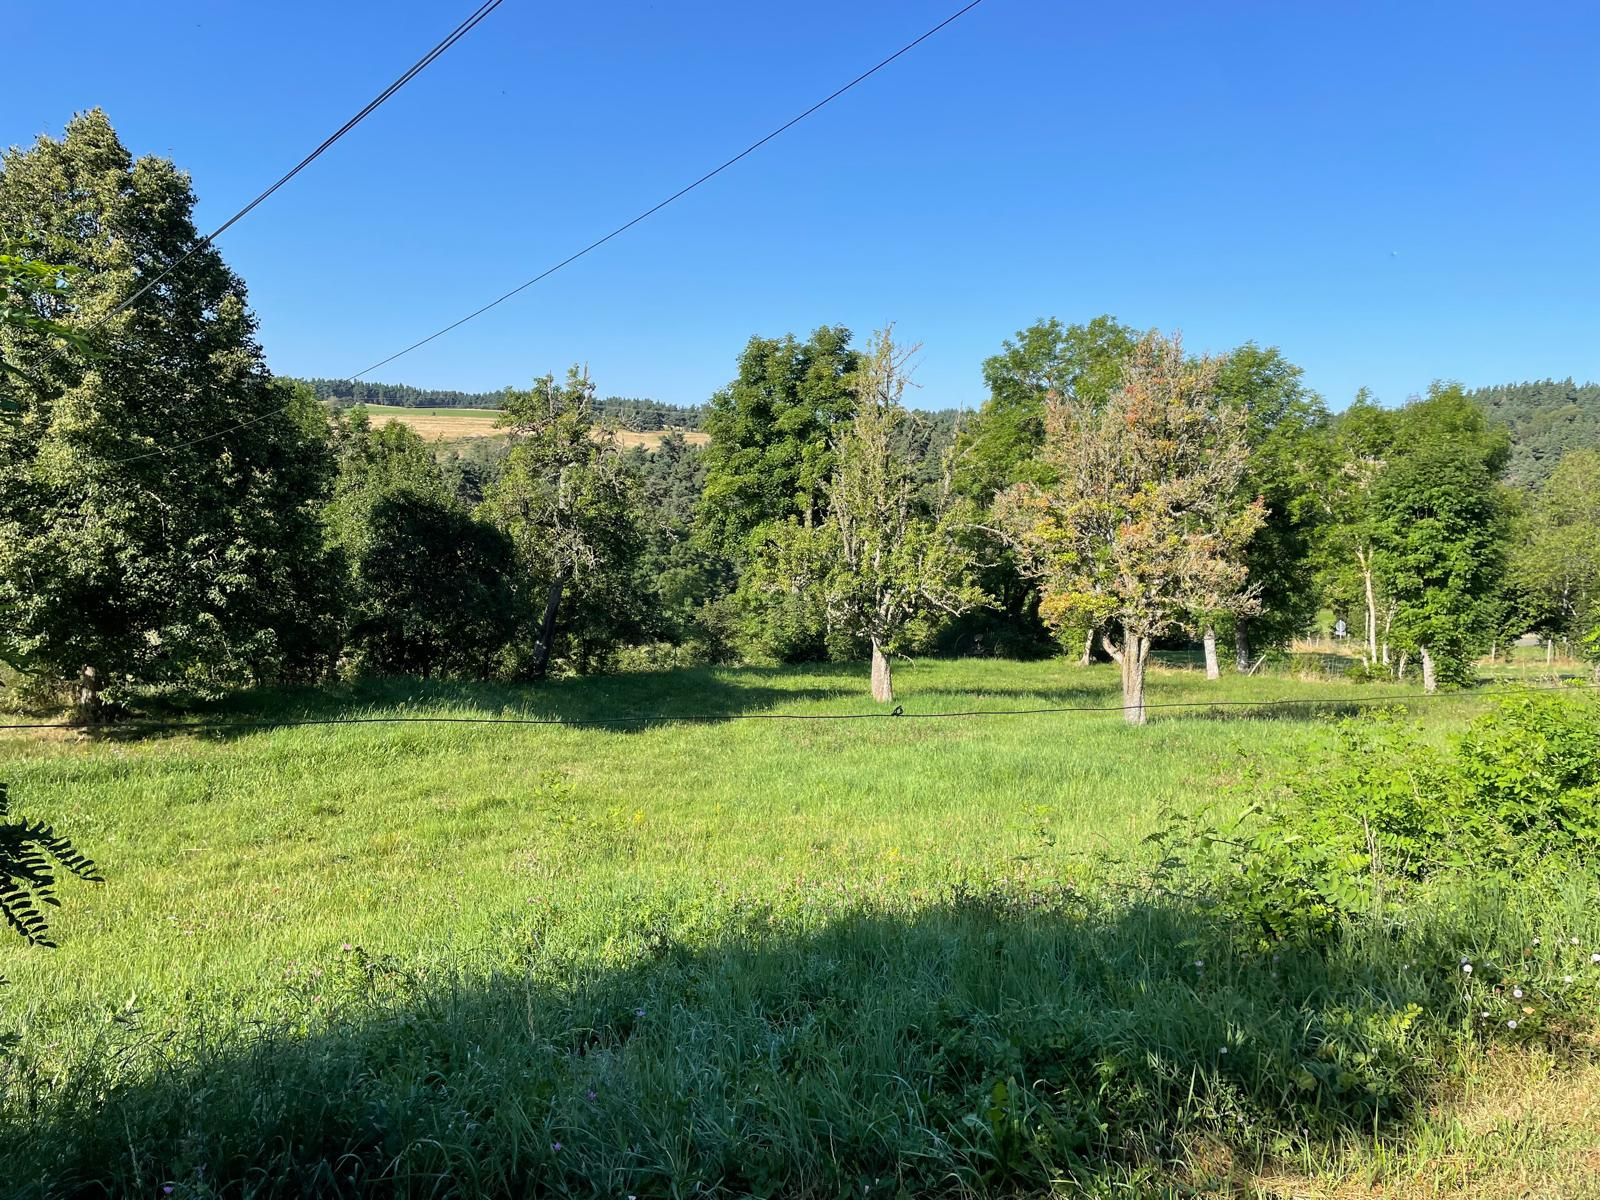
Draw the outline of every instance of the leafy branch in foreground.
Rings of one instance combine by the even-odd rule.
[[[0,911],[6,923],[31,945],[54,947],[41,905],[60,906],[54,894],[58,868],[89,882],[104,882],[94,863],[68,840],[43,823],[9,819],[11,811],[7,786],[0,782]]]

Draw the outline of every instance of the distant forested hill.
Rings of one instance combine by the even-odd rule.
[[[390,405],[420,408],[500,408],[503,400],[503,391],[477,392],[419,388],[410,385],[316,378],[298,380],[311,387],[319,399],[346,404]],[[601,418],[630,431],[651,432],[672,429],[701,430],[704,412],[703,405],[672,405],[650,399],[611,396],[598,401]]]
[[[1469,394],[1495,420],[1505,424],[1511,431],[1514,446],[1508,475],[1512,482],[1524,485],[1541,485],[1559,460],[1569,450],[1586,447],[1600,447],[1600,384],[1588,383],[1579,386],[1570,379],[1559,381],[1548,380],[1477,389]]]

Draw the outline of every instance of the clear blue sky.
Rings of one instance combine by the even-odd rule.
[[[602,392],[696,403],[725,381],[746,338],[842,322],[862,333],[893,319],[902,337],[924,342],[916,403],[940,407],[982,400],[980,364],[1012,332],[1044,314],[1077,321],[1107,311],[1134,325],[1182,330],[1190,348],[1220,351],[1247,339],[1280,346],[1335,407],[1364,384],[1392,403],[1441,376],[1478,384],[1548,376],[1600,378],[1600,5],[1475,3],[1082,3],[987,0],[958,23],[700,191],[487,316],[377,373],[380,379],[476,391],[587,360]],[[347,375],[454,319],[649,206],[955,10],[961,0],[592,2],[511,0],[338,146],[221,239],[225,256],[247,281],[271,365],[283,374]],[[302,156],[473,8],[471,0],[212,1],[11,0],[0,143],[27,143],[92,104],[104,107],[131,150],[169,155],[193,175],[202,227],[216,224]]]

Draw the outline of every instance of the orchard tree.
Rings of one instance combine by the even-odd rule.
[[[703,424],[711,439],[705,453],[705,480],[697,525],[708,542],[736,560],[743,556],[748,539],[762,525],[794,518],[807,527],[818,518],[833,463],[831,437],[853,412],[854,394],[849,381],[860,364],[860,354],[851,347],[851,332],[841,326],[823,326],[802,343],[791,335],[776,339],[752,337],[739,357],[737,378],[712,397]]]
[[[1401,650],[1419,655],[1426,693],[1435,692],[1440,677],[1463,683],[1470,678],[1472,658],[1492,631],[1506,569],[1510,506],[1500,480],[1509,458],[1509,440],[1503,431],[1491,428],[1482,410],[1465,396],[1458,385],[1434,383],[1425,399],[1413,401],[1399,412],[1390,457],[1371,488],[1375,562],[1396,605],[1392,633]]]
[[[1143,337],[1123,369],[1120,382],[1101,406],[1065,394],[1048,397],[1043,455],[1053,476],[1050,484],[1017,484],[996,498],[996,519],[1021,549],[1043,592],[1042,614],[1053,627],[1116,630],[1116,638],[1101,634],[1105,649],[1121,667],[1125,718],[1135,724],[1145,723],[1144,680],[1152,640],[1189,623],[1195,614],[1246,609],[1250,598],[1243,550],[1263,520],[1262,505],[1242,493],[1248,450],[1245,410],[1216,395],[1217,362],[1186,359],[1179,338]]]
[[[988,507],[998,492],[1018,482],[1048,483],[1052,468],[1042,453],[1048,396],[1071,395],[1080,405],[1103,405],[1120,379],[1122,366],[1139,341],[1139,333],[1106,314],[1084,322],[1065,326],[1058,318],[1041,319],[1003,343],[1001,351],[983,362],[983,376],[990,394],[976,414],[963,424],[956,442],[953,475],[956,490],[980,506]],[[1001,538],[983,548],[982,582],[1009,618],[1012,636],[1021,635],[1024,645],[1035,639],[1039,630],[1037,589],[1016,561],[1015,550]],[[1092,660],[1094,628],[1076,630],[1085,666]]]
[[[501,475],[486,494],[483,512],[511,538],[523,568],[544,593],[544,604],[529,672],[536,679],[547,673],[563,599],[571,589],[592,596],[607,607],[617,608],[616,581],[629,575],[643,542],[637,523],[633,481],[612,438],[594,422],[594,388],[585,371],[572,367],[563,386],[546,374],[528,392],[507,392],[501,424],[509,428],[510,444]]]
[[[815,604],[834,633],[871,649],[871,696],[882,704],[893,700],[891,655],[928,636],[936,622],[956,616],[988,600],[970,578],[974,563],[963,537],[966,528],[945,487],[929,502],[916,477],[918,465],[903,452],[904,428],[910,418],[903,404],[907,362],[917,350],[897,348],[888,329],[874,339],[852,381],[854,416],[833,444],[833,473],[826,487],[827,506],[822,520],[808,527],[795,518],[771,529],[753,573],[758,585],[782,602],[799,605]]]
[[[10,410],[0,434],[0,660],[57,679],[77,678],[80,710],[93,714],[105,684],[315,674],[331,657],[330,567],[323,550],[320,512],[332,474],[324,411],[310,392],[273,381],[265,366],[242,283],[194,230],[190,181],[166,159],[130,157],[100,111],[74,117],[59,140],[43,137],[31,148],[10,150],[0,162],[0,226],[41,261],[71,273],[66,296],[49,286],[28,301],[47,324],[0,322],[0,407]],[[164,280],[140,294],[140,288],[170,268]]]

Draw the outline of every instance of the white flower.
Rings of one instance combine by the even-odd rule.
[[[1532,942],[1533,946],[1537,947],[1541,945],[1541,940],[1539,937],[1535,937]]]
[[[1514,988],[1512,993],[1514,998],[1521,999],[1524,994],[1522,989],[1519,986],[1518,988]]]
[[[1491,1015],[1489,1011],[1485,1010],[1481,1012],[1481,1019],[1488,1019]]]
[[[1471,963],[1463,963],[1461,969],[1464,974],[1470,975],[1473,969]]]
[[[1507,1027],[1513,1030],[1517,1028],[1517,1022],[1515,1019],[1507,1020]]]
[[[1591,963],[1600,964],[1600,953],[1592,953],[1590,959]]]
[[[1219,1053],[1224,1055],[1228,1053],[1228,1047],[1224,1046],[1219,1049]]]
[[[1572,945],[1576,946],[1580,944],[1580,940],[1576,937],[1571,937],[1570,941]]]
[[[1574,976],[1569,974],[1563,977],[1565,983],[1570,984],[1574,982]]]

